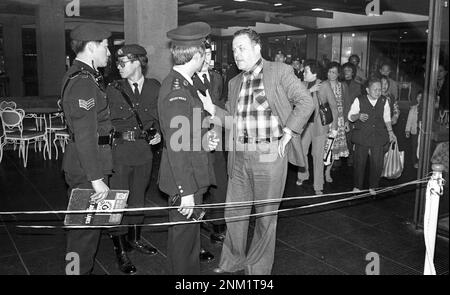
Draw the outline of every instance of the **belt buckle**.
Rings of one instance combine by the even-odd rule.
[[[133,131],[129,131],[130,136],[129,141],[135,141],[136,140],[135,136],[135,132]]]
[[[134,132],[132,131],[127,131],[122,134],[124,135],[123,138],[124,140],[129,141],[135,141],[135,139]]]

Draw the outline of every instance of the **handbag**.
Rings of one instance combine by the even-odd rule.
[[[322,125],[325,126],[333,122],[333,117],[331,109],[328,102],[322,104],[321,105],[319,100],[319,114],[321,121]]]
[[[396,140],[390,143],[389,150],[385,153],[384,158],[384,162],[382,176],[389,179],[396,179],[400,177],[402,173],[404,166],[404,151],[399,152],[398,148],[398,144]]]

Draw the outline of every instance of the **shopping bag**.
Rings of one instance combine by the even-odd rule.
[[[399,152],[398,148],[398,144],[396,140],[390,143],[389,150],[385,153],[384,158],[384,162],[382,176],[389,179],[395,179],[400,177],[402,173],[404,165],[404,151]]]

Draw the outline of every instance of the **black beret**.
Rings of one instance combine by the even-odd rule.
[[[167,33],[167,37],[172,40],[172,45],[185,46],[197,46],[202,45],[205,40],[205,37],[211,33],[211,27],[207,23],[201,22],[193,22],[176,28],[168,32]]]
[[[125,45],[118,50],[117,53],[117,57],[127,56],[129,54],[135,55],[139,55],[146,56],[147,54],[147,52],[144,47],[141,46],[137,44],[128,44],[130,45]]]
[[[95,23],[85,23],[78,26],[71,31],[70,35],[71,39],[75,40],[84,41],[94,41],[103,40],[108,38],[111,36],[111,32],[110,32],[100,25]]]

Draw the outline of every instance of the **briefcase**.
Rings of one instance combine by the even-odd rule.
[[[64,222],[64,225],[84,225],[82,226],[90,225],[94,226],[103,225],[117,225],[121,223],[123,212],[114,213],[110,212],[115,209],[117,210],[126,208],[129,191],[127,190],[110,190],[107,197],[98,203],[93,202],[89,199],[96,192],[92,189],[73,189],[71,193],[67,210],[73,211],[76,210],[96,210],[101,212],[89,213],[74,213],[66,214]]]

